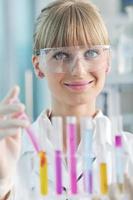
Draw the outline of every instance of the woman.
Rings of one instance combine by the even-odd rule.
[[[51,110],[43,111],[36,121],[33,123],[32,127],[35,133],[42,133],[44,136],[45,149],[49,158],[51,157],[54,144],[54,136],[50,134],[46,135],[44,124],[47,124],[49,131],[52,128],[51,117],[56,116],[61,116],[65,127],[65,116],[76,116],[77,120],[77,138],[79,147],[83,136],[80,137],[80,123],[79,118],[83,116],[89,116],[96,120],[103,117],[102,112],[96,108],[96,101],[97,97],[103,89],[107,74],[110,69],[110,44],[107,30],[99,11],[96,6],[86,0],[56,0],[43,9],[37,20],[35,32],[34,36],[33,53],[32,59],[35,73],[40,78],[46,77],[51,94]],[[32,166],[32,172],[30,166],[35,156],[35,151],[30,143],[26,134],[21,134],[21,129],[29,126],[29,122],[26,120],[17,118],[18,113],[24,113],[24,105],[17,100],[19,95],[19,87],[14,87],[10,94],[1,102],[0,107],[0,161],[0,200],[11,199],[19,200],[22,198],[29,200],[30,198],[35,199],[39,199],[38,176],[36,169],[36,164]],[[53,164],[51,159],[49,162],[49,170],[51,173],[49,178],[50,192],[53,193],[54,181],[54,176],[52,173]],[[105,117],[106,119],[108,134],[105,134],[105,139],[108,147],[112,147],[110,132],[110,123],[109,119]],[[63,185],[64,194],[67,193],[68,187],[68,180],[65,178]],[[66,145],[65,128],[64,130],[63,150],[65,153],[67,149]],[[130,144],[133,140],[130,135],[125,134],[125,141],[127,141],[130,136]],[[94,140],[94,144],[97,139],[97,133],[95,133]],[[68,169],[65,170],[66,176],[68,176]],[[35,159],[33,163],[37,163],[37,159]],[[94,155],[98,156],[96,151]],[[16,174],[16,166],[18,170]],[[78,175],[80,176],[81,170]],[[82,177],[79,181],[82,181]]]

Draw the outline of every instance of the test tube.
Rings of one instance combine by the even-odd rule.
[[[40,147],[38,143],[37,139],[33,130],[30,125],[29,127],[28,127],[25,129],[27,133],[34,148],[37,153],[41,152],[40,151]],[[25,119],[29,121],[30,121],[29,118],[26,113],[22,112],[24,113],[17,113],[15,117],[19,119]],[[20,102],[18,98],[10,100],[9,104],[10,102],[10,104],[13,103],[19,103]]]
[[[39,144],[40,150],[38,154],[40,163],[39,167],[39,171],[40,185],[40,192],[42,196],[47,198],[48,192],[49,191],[48,188],[48,156],[45,150],[46,146],[46,140],[45,135],[47,132],[48,128],[48,124],[46,123],[45,122],[41,117],[40,120],[42,120],[43,126],[44,127],[46,128],[44,130],[40,125],[40,128],[38,134],[39,140]]]
[[[42,196],[43,194],[43,196],[48,194],[48,166],[46,154],[46,153],[42,151],[39,153],[40,161],[40,190]]]
[[[56,186],[55,184],[56,190],[56,194],[58,195],[62,194],[63,190],[62,179],[62,163],[63,147],[63,131],[62,118],[60,117],[52,117],[52,122],[54,129],[53,135],[55,139],[55,180]]]
[[[84,189],[85,193],[92,194],[93,192],[93,179],[92,162],[92,146],[93,130],[93,122],[91,118],[89,117],[82,117],[81,122],[81,133],[83,136],[83,170],[84,180],[83,178],[84,184]]]
[[[31,126],[30,126],[25,129],[36,152],[38,153],[40,162],[39,170],[40,184],[40,191],[42,195],[47,195],[48,193],[48,166],[46,152],[45,152],[41,150],[42,148],[41,144],[39,145],[38,141],[34,132],[34,131]],[[29,120],[29,118],[26,113],[17,113],[16,117],[20,118],[21,119],[25,119]],[[19,99],[13,99],[13,100],[9,102],[12,103],[19,102]],[[43,137],[42,135],[41,137]]]
[[[106,143],[105,139],[107,133],[108,134],[105,130],[106,126],[107,126],[106,121],[107,119],[104,117],[100,117],[96,119],[97,130],[98,132],[99,139],[98,143],[99,147],[99,151],[101,152],[99,160],[99,165],[100,165],[99,167],[100,171],[99,169],[100,177],[100,191],[102,195],[107,195],[108,191],[108,183],[107,170],[106,153]],[[104,132],[104,136],[103,134]]]
[[[114,144],[115,152],[114,150],[115,155],[114,153],[115,167],[115,175],[117,176],[115,176],[118,187],[121,193],[123,189],[124,175],[124,167],[123,158],[124,154],[123,150],[122,137],[123,124],[122,115],[116,115],[111,118],[112,124],[112,131],[114,135]]]
[[[122,135],[116,135],[115,138],[115,158],[116,174],[116,179],[118,186],[120,190],[121,193],[123,191],[124,175],[124,170],[123,155],[123,150],[122,139]]]
[[[66,118],[67,120],[66,119],[67,125],[67,143],[68,155],[67,153],[68,159],[69,170],[70,178],[70,193],[73,194],[77,194],[78,190],[77,192],[77,171],[76,167],[77,163],[76,154],[76,144],[77,146],[76,141],[76,118],[71,116]]]
[[[101,162],[100,165],[100,188],[101,194],[106,195],[108,192],[107,175],[107,166],[105,162]]]

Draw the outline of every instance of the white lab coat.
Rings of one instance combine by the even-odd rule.
[[[24,131],[22,138],[22,150],[20,159],[18,163],[17,172],[14,178],[14,186],[12,194],[11,200],[41,200],[46,198],[40,196],[39,181],[39,159],[29,139],[28,135]],[[53,158],[54,148],[54,137],[52,137],[52,125],[46,113],[42,112],[40,116],[37,119],[32,125],[32,127],[37,137],[39,134],[43,134],[45,150],[47,152],[48,160],[48,166],[49,188],[49,193],[54,194],[53,198],[47,197],[47,200],[55,198],[54,191],[55,193],[54,184],[55,177],[54,172],[54,162]],[[106,144],[106,148],[107,154],[106,154],[108,170],[108,180],[110,184],[115,181],[114,175],[113,160],[113,143],[111,131],[111,124],[109,119],[107,117],[106,132],[105,136]],[[97,151],[97,132],[96,129],[93,138],[93,149],[94,157],[97,157],[93,163],[94,177],[94,189],[97,194],[99,192],[99,188],[98,163],[98,156],[102,155],[102,152]],[[127,155],[132,154],[133,149],[131,149],[133,142],[133,138],[132,134],[124,132],[124,145]],[[68,191],[69,185],[69,179],[68,170],[65,161],[63,163],[63,185]],[[79,178],[82,172],[82,160],[80,156],[78,159],[77,172]],[[83,177],[78,182],[78,188],[81,193],[83,190]],[[82,149],[82,137],[77,150],[77,155],[81,155]],[[125,167],[129,174],[129,161],[127,156],[125,163]],[[93,120],[97,120],[97,118],[104,116],[100,110]],[[45,129],[47,124],[47,130]],[[68,193],[64,191],[64,194]]]

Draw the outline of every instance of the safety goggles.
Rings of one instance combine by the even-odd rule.
[[[46,71],[52,73],[70,73],[78,67],[83,67],[86,71],[91,72],[93,72],[99,70],[103,68],[106,68],[109,63],[110,51],[110,46],[108,45],[97,45],[93,46],[77,46],[67,47],[49,48],[41,49],[40,52],[40,66]]]

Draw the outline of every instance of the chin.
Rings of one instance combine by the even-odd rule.
[[[87,97],[83,95],[84,96],[81,95],[80,97],[76,97],[75,95],[75,97],[68,100],[68,103],[73,106],[77,106],[87,104],[90,102],[94,101],[94,97],[92,100],[92,97],[89,96]]]

